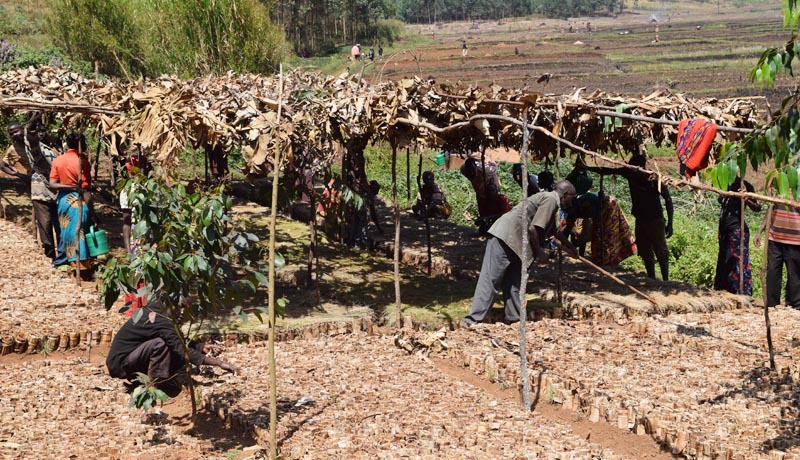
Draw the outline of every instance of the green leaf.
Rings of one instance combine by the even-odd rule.
[[[197,265],[198,271],[203,272],[207,272],[208,270],[208,265],[207,261],[203,256],[199,255],[195,257]]]
[[[138,323],[141,318],[142,318],[144,311],[144,310],[140,308],[133,312],[132,319],[133,323]]]
[[[265,275],[258,271],[254,271],[253,274],[258,282],[260,286],[264,286],[268,285],[268,279]]]
[[[772,60],[774,67],[775,65],[776,73],[781,70],[784,69],[783,57],[781,53],[777,53],[773,56]]]
[[[135,388],[130,397],[129,403],[129,407],[140,407],[138,403],[139,400],[142,392],[146,391],[145,390],[143,386],[139,386]]]
[[[275,266],[276,270],[279,270],[285,267],[286,263],[285,259],[281,253],[276,252],[275,255]]]
[[[144,220],[140,220],[142,221],[137,222],[133,229],[132,233],[132,237],[136,238],[140,238],[144,237],[147,233],[148,229],[147,222]]]
[[[244,278],[240,280],[238,282],[248,288],[251,292],[255,292],[256,288],[252,281],[248,279]]]
[[[154,392],[154,393],[157,399],[162,402],[162,403],[167,401],[168,397],[168,395],[163,391],[155,387]]]
[[[118,299],[121,293],[119,287],[114,283],[104,284],[104,291],[103,295],[104,299],[104,306],[106,310],[110,310],[113,305]]]
[[[787,173],[783,171],[781,171],[776,178],[778,188],[778,192],[781,197],[788,200],[789,183]]]
[[[793,199],[797,200],[796,190],[798,189],[798,173],[797,169],[791,166],[787,166],[786,168],[787,183],[789,191],[793,194]]]

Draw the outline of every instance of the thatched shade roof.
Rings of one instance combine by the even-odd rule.
[[[184,148],[209,145],[240,146],[250,172],[259,173],[269,169],[277,147],[289,154],[302,151],[309,162],[319,167],[333,161],[333,144],[347,145],[354,139],[386,139],[398,145],[415,143],[427,147],[471,152],[482,147],[521,148],[523,134],[519,126],[500,119],[476,120],[441,135],[425,128],[424,124],[444,128],[483,114],[521,119],[525,100],[531,108],[531,120],[563,138],[594,151],[626,151],[645,141],[660,144],[675,134],[675,127],[655,123],[622,121],[596,115],[598,109],[618,111],[673,121],[691,117],[709,118],[724,126],[754,128],[759,120],[753,100],[690,99],[664,90],[639,98],[617,96],[600,92],[584,95],[582,89],[570,95],[546,95],[493,85],[485,89],[440,85],[431,80],[416,78],[373,85],[364,84],[358,76],[343,75],[335,77],[301,71],[284,74],[284,91],[279,95],[279,76],[231,75],[184,80],[171,76],[127,82],[87,79],[67,69],[44,67],[0,73],[0,95],[7,101],[22,98],[34,107],[53,106],[67,125],[98,125],[112,155],[120,155],[136,145],[162,163],[174,163]],[[552,154],[558,150],[555,140],[535,132],[531,142],[533,153]],[[116,113],[65,110],[68,104],[100,107]],[[396,122],[400,119],[422,122],[422,126]],[[279,103],[282,107],[281,121],[277,119]],[[0,107],[10,108],[0,100]]]

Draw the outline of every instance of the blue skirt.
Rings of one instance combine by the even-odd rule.
[[[76,260],[76,230],[80,225],[80,260],[86,260],[90,259],[85,240],[85,233],[89,231],[89,209],[87,205],[83,203],[81,219],[79,223],[78,196],[78,192],[68,192],[60,191],[57,198],[58,206],[58,218],[61,231],[61,236],[64,246],[66,256],[68,261],[72,262]]]

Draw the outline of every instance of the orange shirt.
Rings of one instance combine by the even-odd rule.
[[[78,152],[73,149],[69,149],[62,155],[54,159],[51,166],[51,170],[49,178],[56,181],[61,184],[75,186],[78,180],[78,165],[79,161]],[[81,155],[82,175],[82,183],[81,188],[88,189],[91,184],[91,166],[87,155]]]

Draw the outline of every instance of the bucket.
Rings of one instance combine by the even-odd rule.
[[[101,255],[107,254],[109,250],[107,242],[106,234],[104,230],[95,230],[94,226],[91,226],[89,231],[85,236],[86,243],[88,248],[89,256],[92,257],[97,257]]]

